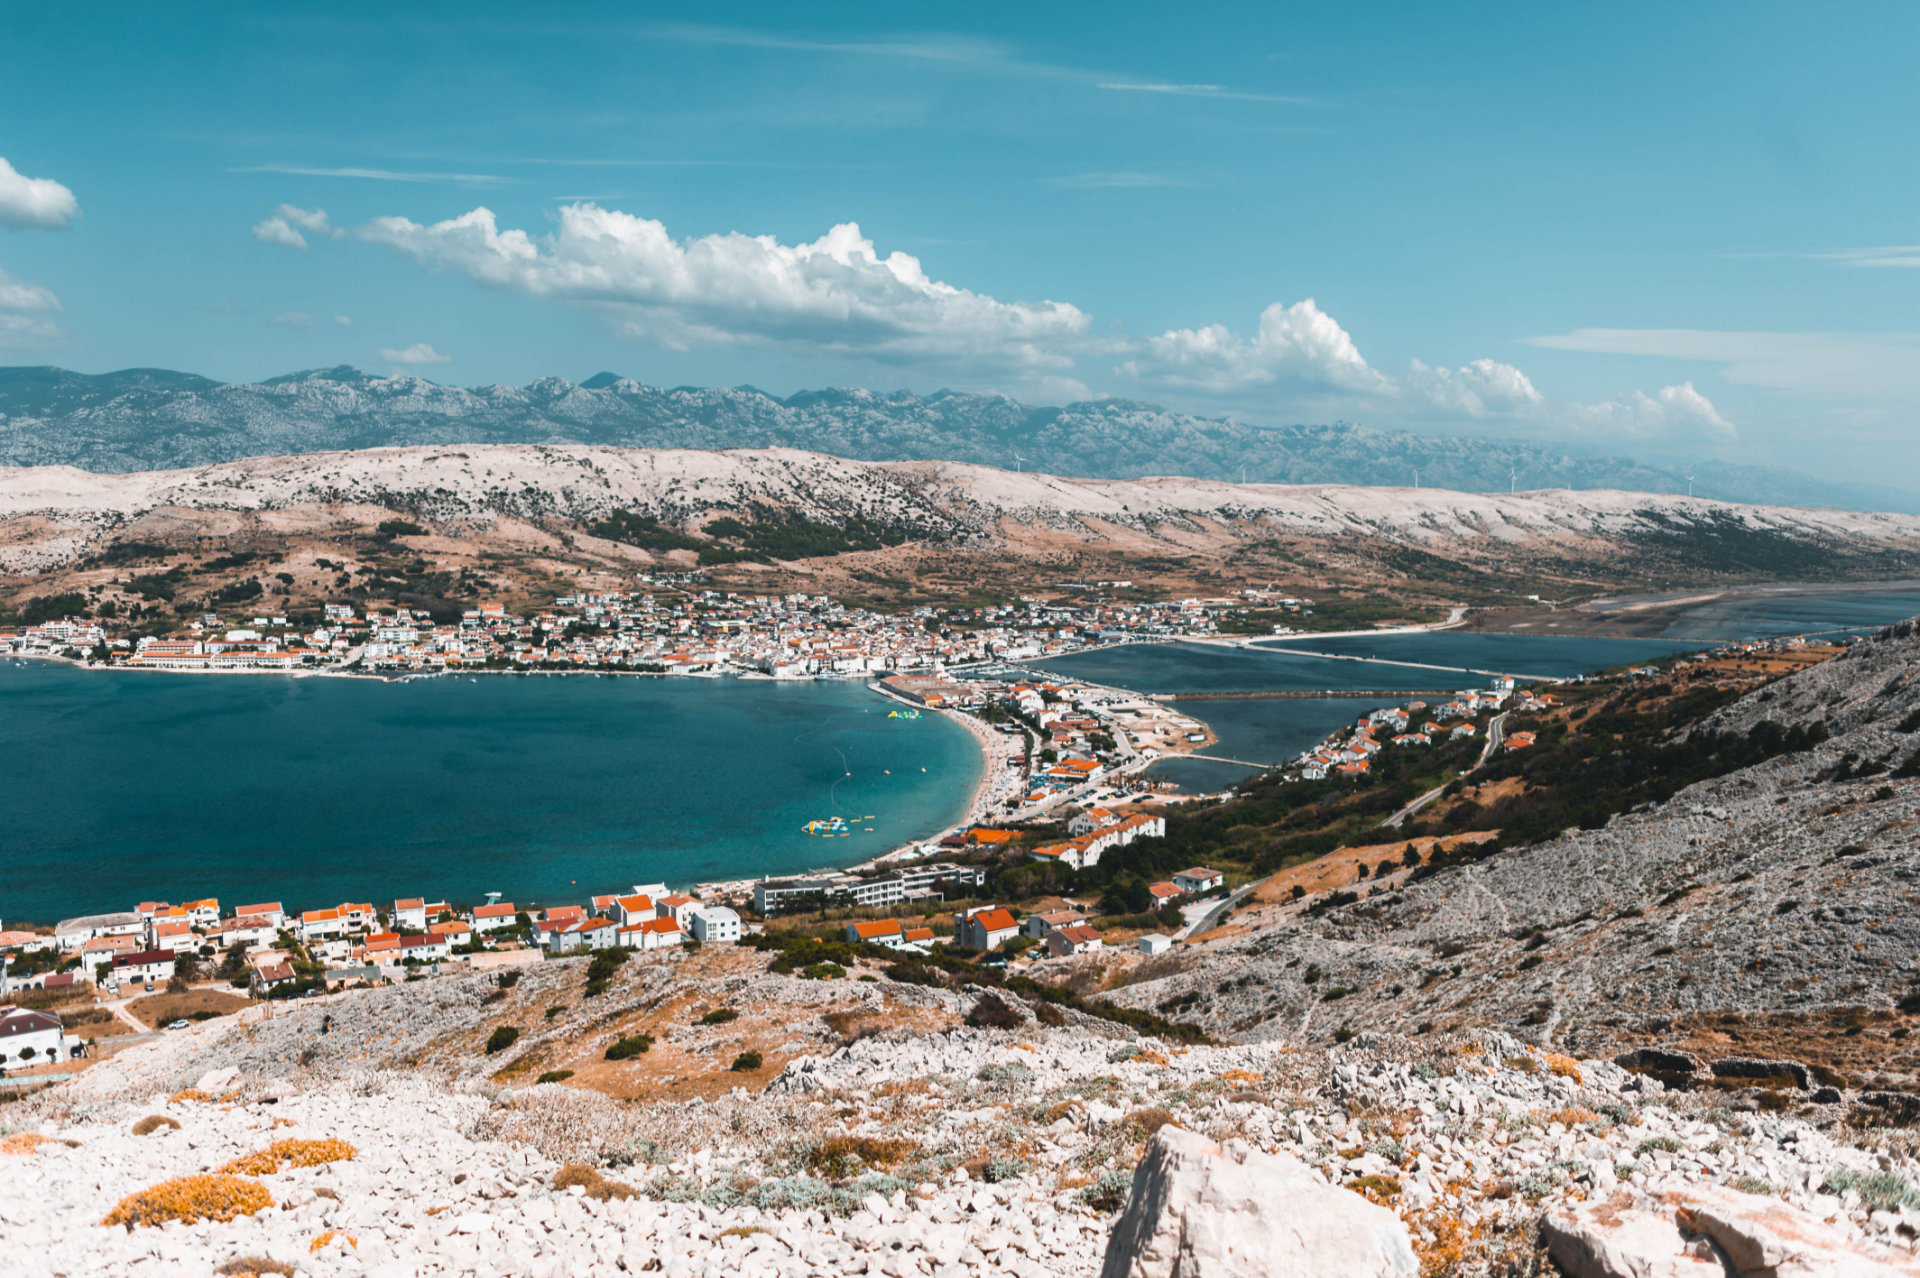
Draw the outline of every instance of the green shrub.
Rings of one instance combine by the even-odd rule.
[[[808,966],[799,973],[804,979],[823,980],[844,978],[847,970],[836,962],[820,962]]]
[[[734,1072],[749,1072],[756,1071],[762,1068],[764,1062],[762,1053],[756,1050],[749,1050],[739,1054],[731,1064],[730,1070]]]
[[[606,1050],[605,1059],[611,1061],[626,1060],[649,1051],[655,1039],[649,1034],[641,1033],[622,1037]]]
[[[558,1069],[544,1072],[537,1079],[537,1083],[559,1083],[573,1076],[575,1072],[569,1069]]]
[[[1014,1029],[1024,1025],[1025,1019],[1012,1006],[995,994],[989,992],[981,995],[967,1014],[966,1023],[974,1027],[1004,1029]]]
[[[708,1012],[699,1018],[699,1024],[706,1026],[725,1024],[738,1019],[739,1014],[736,1010],[728,1008],[720,1008]]]
[[[500,1026],[493,1031],[486,1044],[485,1050],[488,1055],[496,1054],[511,1047],[520,1036],[521,1032],[516,1026]]]

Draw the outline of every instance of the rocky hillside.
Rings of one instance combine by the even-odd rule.
[[[1404,869],[1344,886],[1350,903],[1327,908],[1325,894],[1255,903],[1212,943],[1138,969],[1119,999],[1141,1007],[1172,1007],[1224,1038],[1309,1043],[1381,1028],[1415,1035],[1462,1025],[1496,1025],[1544,1047],[1591,1055],[1651,1041],[1704,1053],[1785,1054],[1834,1078],[1905,1091],[1920,1087],[1920,1053],[1909,1047],[1920,933],[1913,908],[1920,896],[1920,634],[1912,621],[1887,629],[1836,658],[1742,697],[1692,730],[1749,734],[1765,721],[1786,727],[1823,725],[1830,736],[1816,747],[1735,771],[1590,828],[1435,872]],[[1399,863],[1404,843],[1382,843],[1379,857]]]
[[[1071,478],[947,462],[872,463],[783,449],[718,452],[569,446],[475,445],[316,453],[228,462],[187,470],[108,475],[61,467],[0,471],[0,518],[9,532],[0,567],[31,571],[77,559],[102,538],[198,512],[305,512],[305,522],[323,524],[344,508],[393,512],[454,525],[469,534],[498,518],[581,524],[624,509],[691,526],[709,514],[771,506],[832,522],[857,518],[936,542],[996,544],[1012,540],[1097,544],[1143,552],[1201,549],[1220,559],[1247,543],[1283,538],[1470,550],[1481,557],[1534,554],[1589,562],[1637,549],[1698,571],[1842,571],[1868,564],[1891,576],[1920,560],[1920,516],[1764,507],[1615,491],[1468,494],[1435,488],[1299,487],[1169,478],[1114,480]]]
[[[797,1275],[868,1272],[890,1278],[1121,1274],[1209,1278],[1282,1272],[1400,1277],[1545,1274],[1544,1249],[1656,1252],[1672,1263],[1785,1237],[1793,1257],[1853,1265],[1791,1273],[1907,1274],[1912,1268],[1916,1165],[1902,1144],[1858,1140],[1829,1098],[1760,1107],[1763,1090],[1691,1095],[1603,1060],[1573,1061],[1495,1033],[1403,1040],[1367,1035],[1330,1050],[1277,1043],[1179,1047],[1089,1023],[1048,1026],[1020,999],[973,1026],[984,992],[899,985],[873,969],[815,983],[760,972],[765,955],[637,956],[583,1012],[580,961],[542,963],[505,991],[488,975],[446,978],[249,1012],[142,1042],[29,1099],[0,1108],[1,1217],[13,1272],[31,1278],[84,1273],[398,1275],[627,1273]],[[1666,1228],[1621,1235],[1582,1203],[1665,1214]],[[785,1065],[733,1070],[724,1063],[738,1045],[785,1042]],[[655,1034],[653,1050],[608,1063],[605,1049],[644,1024]],[[538,1027],[497,1054],[484,1046],[500,1025]],[[1685,1232],[1672,1226],[1674,1204],[1713,1217]],[[532,1069],[593,1060],[597,1071],[531,1077]],[[1683,1272],[1622,1265],[1571,1270],[1599,1275]],[[719,1025],[699,1013],[718,1004],[742,1014]],[[1311,1222],[1278,1209],[1311,1201]],[[839,1013],[873,1015],[863,1030]]]
[[[413,445],[554,444],[696,449],[793,448],[873,461],[943,460],[1109,478],[1172,474],[1267,483],[1376,485],[1411,483],[1477,493],[1522,488],[1610,488],[1659,493],[1689,492],[1685,474],[1620,458],[1574,456],[1515,441],[1424,436],[1347,424],[1259,427],[1116,400],[1037,408],[996,395],[884,393],[857,389],[812,390],[781,399],[750,388],[657,388],[604,373],[579,384],[551,377],[520,387],[446,388],[409,375],[377,376],[346,367],[298,373],[257,384],[226,384],[185,373],[142,369],[92,376],[46,367],[0,368],[0,466],[68,465],[103,473],[174,469],[258,456]],[[1920,511],[1920,498],[1903,489],[1823,483],[1781,471],[1707,463],[1695,468],[1698,491],[1738,502]]]

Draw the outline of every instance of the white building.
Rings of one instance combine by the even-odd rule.
[[[64,920],[55,925],[55,940],[62,951],[77,951],[89,940],[106,936],[138,936],[144,933],[147,923],[138,914],[130,912],[85,916]]]
[[[742,931],[741,919],[737,912],[727,907],[703,905],[686,912],[686,919],[690,924],[690,931],[693,938],[704,944],[713,943],[736,943],[741,939]]]
[[[1137,945],[1139,952],[1150,955],[1162,954],[1169,951],[1172,946],[1172,939],[1164,934],[1152,933],[1141,936],[1138,940]]]
[[[427,920],[426,904],[423,898],[406,898],[394,900],[390,924],[393,930],[404,934],[425,932]]]
[[[172,950],[150,950],[116,956],[113,960],[112,979],[118,983],[137,983],[166,981],[171,979],[175,971],[175,956]]]
[[[59,1061],[67,1056],[63,1026],[58,1017],[45,1012],[6,1007],[0,1010],[0,1069],[30,1066],[46,1060]]]

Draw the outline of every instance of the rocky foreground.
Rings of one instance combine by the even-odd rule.
[[[469,977],[329,998],[272,1018],[213,1022],[123,1051],[72,1081],[0,1110],[0,1221],[10,1274],[602,1275],[1043,1275],[1386,1274],[1548,1273],[1547,1249],[1575,1274],[1915,1274],[1919,1169],[1908,1138],[1841,1126],[1839,1108],[1788,1092],[1781,1110],[1735,1111],[1727,1091],[1675,1091],[1608,1061],[1574,1061],[1493,1033],[1414,1042],[1366,1035],[1327,1050],[1269,1043],[1185,1048],[1069,1027],[898,1029],[793,1057],[769,1083],[686,1100],[623,1101],[565,1084],[508,1085],[435,1057],[414,1068],[317,1060],[305,1047],[364,1029],[354,1005],[439,1024]],[[125,1201],[153,1187],[196,1176],[144,1201]]]

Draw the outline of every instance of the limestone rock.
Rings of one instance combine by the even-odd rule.
[[[1605,1201],[1585,1204],[1570,1211],[1549,1213],[1541,1227],[1551,1257],[1570,1278],[1725,1278],[1727,1271],[1710,1247],[1689,1241],[1671,1212],[1634,1206],[1635,1196],[1624,1192]]]
[[[1715,1061],[1711,1067],[1712,1073],[1718,1078],[1751,1079],[1757,1081],[1791,1078],[1798,1089],[1805,1090],[1808,1086],[1809,1074],[1806,1066],[1798,1062],[1735,1057]]]
[[[1345,1278],[1414,1278],[1419,1269],[1406,1229],[1397,1216],[1350,1191],[1328,1185],[1292,1156],[1260,1154],[1238,1140],[1225,1146],[1171,1124],[1157,1131],[1135,1176],[1129,1200],[1109,1239],[1101,1278],[1316,1278],[1337,1274]]]

